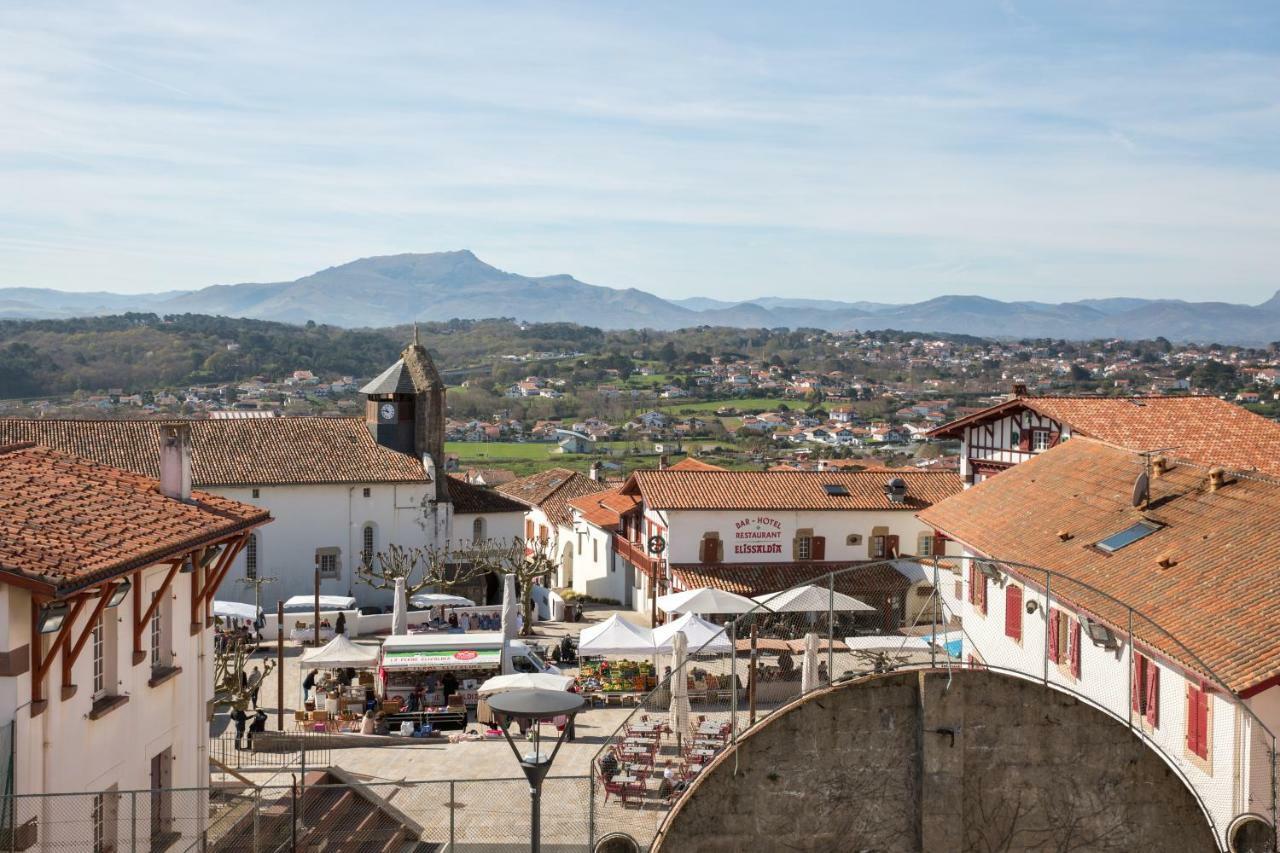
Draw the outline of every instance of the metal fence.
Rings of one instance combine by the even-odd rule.
[[[329,732],[291,732],[267,731],[237,735],[232,731],[226,731],[209,740],[209,757],[214,766],[234,770],[260,770],[295,767],[304,773],[307,768],[325,767],[330,761],[331,751],[339,736]]]
[[[747,614],[725,618],[722,632],[691,652],[685,663],[662,677],[595,755],[592,777],[597,834],[626,833],[647,850],[675,804],[705,766],[761,720],[811,690],[870,673],[906,669],[985,667],[1064,691],[1111,716],[1156,752],[1192,791],[1223,850],[1241,832],[1262,834],[1274,845],[1277,807],[1276,737],[1256,715],[1193,651],[1141,611],[1077,580],[1035,567],[962,557],[867,563],[812,579],[805,611],[781,612],[762,606]],[[886,568],[915,580],[906,596],[885,586]],[[689,698],[687,718],[671,694],[680,678]],[[889,634],[882,627],[890,617],[902,626]]]
[[[23,795],[11,798],[17,831],[6,831],[0,851],[151,851],[172,853],[288,853],[321,849],[343,853],[372,850],[461,851],[472,853],[528,850],[530,826],[528,781],[509,779],[271,785],[262,787],[109,791],[87,794]],[[544,785],[541,827],[544,851],[586,851],[592,846],[590,780],[585,777],[549,777]]]

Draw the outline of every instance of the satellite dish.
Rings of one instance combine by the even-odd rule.
[[[1132,505],[1135,507],[1141,507],[1148,500],[1149,494],[1149,475],[1144,471],[1137,478],[1134,484],[1132,499]]]

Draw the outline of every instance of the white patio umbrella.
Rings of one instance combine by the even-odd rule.
[[[501,617],[501,632],[505,642],[515,639],[518,633],[518,618],[519,603],[516,593],[515,575],[507,573],[503,577],[503,591]]]
[[[801,693],[807,693],[817,688],[819,682],[817,669],[818,665],[818,637],[816,633],[810,632],[804,636],[804,653],[802,661],[801,682]]]
[[[710,622],[693,613],[687,613],[678,619],[653,630],[653,641],[658,651],[665,652],[672,650],[674,636],[683,635],[686,641],[686,654],[690,651],[697,654],[717,654],[730,652],[732,648],[729,637],[723,627]]]
[[[615,613],[609,619],[584,629],[579,636],[578,652],[580,656],[591,656],[611,654],[640,654],[651,656],[657,651],[652,631],[632,623]]]
[[[417,607],[426,608],[441,606],[474,606],[474,602],[462,596],[444,593],[418,593],[409,598],[410,603]]]
[[[311,648],[305,651],[298,660],[299,664],[317,668],[333,669],[346,668],[375,668],[380,657],[380,648],[356,644],[342,634],[337,634],[329,643],[322,647]]]
[[[687,647],[687,639],[683,633],[678,632],[673,636],[672,651],[672,666],[670,686],[671,697],[669,709],[668,727],[676,734],[678,749],[682,746],[682,738],[690,729],[691,710],[688,693],[687,673],[685,666]]]
[[[406,635],[408,626],[407,619],[405,579],[399,577],[395,579],[394,596],[391,630],[391,635]]]
[[[518,673],[496,676],[488,679],[480,685],[477,692],[479,696],[487,696],[516,690],[533,689],[564,691],[575,681],[572,677],[542,673]]]
[[[700,588],[661,596],[656,599],[657,607],[668,613],[728,614],[745,613],[757,608],[758,603],[746,597],[714,588]],[[690,637],[690,645],[696,648],[696,644]]]
[[[838,611],[853,611],[876,612],[874,608],[851,596],[838,592],[833,593],[828,588],[811,585],[807,585],[754,597],[754,601],[774,612],[825,612],[829,606]]]

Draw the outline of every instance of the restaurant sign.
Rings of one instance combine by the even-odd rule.
[[[383,665],[386,669],[407,670],[423,670],[489,668],[501,666],[501,649],[462,649],[434,648],[432,649],[406,649],[388,650],[384,652]]]
[[[782,522],[769,516],[757,515],[745,517],[734,523],[734,554],[743,555],[782,554]]]

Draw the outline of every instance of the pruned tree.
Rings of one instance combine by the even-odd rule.
[[[246,667],[259,646],[257,639],[247,635],[220,642],[215,649],[214,700],[217,705],[246,711],[254,692],[275,668],[276,661],[266,658],[262,660],[262,670],[252,673],[246,672]]]
[[[471,552],[476,563],[482,570],[501,575],[509,574],[515,576],[520,598],[520,609],[524,619],[523,633],[527,635],[532,632],[533,616],[533,586],[536,579],[545,577],[555,572],[559,566],[557,555],[558,536],[552,534],[545,538],[539,537],[529,541],[517,536],[509,540],[487,540],[474,546]]]
[[[361,581],[378,590],[394,590],[397,580],[403,578],[407,605],[407,597],[426,590],[445,591],[468,584],[485,570],[475,559],[478,548],[452,549],[433,545],[409,548],[392,543],[386,550],[373,555],[356,566],[356,572]]]

